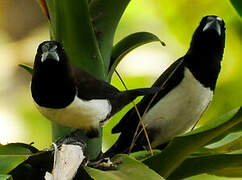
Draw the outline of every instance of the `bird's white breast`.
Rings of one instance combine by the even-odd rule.
[[[153,147],[155,147],[170,140],[173,137],[182,133],[183,133],[193,127],[199,119],[209,104],[212,99],[213,95],[213,91],[208,88],[206,88],[196,80],[190,71],[186,67],[184,77],[180,84],[173,89],[154,106],[147,113],[144,118],[144,123],[147,124],[147,128],[155,129],[158,130],[159,134],[155,134],[152,144]]]
[[[111,106],[108,100],[102,99],[101,99],[86,101],[80,99],[76,96],[73,102],[65,108],[57,109],[42,107],[37,105],[38,110],[48,119],[62,125],[75,128],[86,128],[95,127],[99,126],[99,122],[107,118],[107,117],[111,111]]]

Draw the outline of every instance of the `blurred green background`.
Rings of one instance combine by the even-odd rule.
[[[189,47],[190,40],[193,32],[203,16],[214,14],[223,18],[226,23],[226,45],[222,67],[213,101],[199,123],[200,125],[209,121],[236,107],[241,105],[242,99],[242,30],[242,20],[235,11],[228,0],[182,0],[174,2],[167,0],[143,0],[135,1],[133,0],[129,5],[119,25],[115,38],[115,43],[129,34],[139,31],[148,31],[154,33],[168,45],[164,48],[158,43],[152,43],[139,48],[135,50],[125,57],[118,67],[118,71],[122,76],[129,89],[150,86],[167,67],[178,58],[184,55]],[[48,23],[42,14],[38,4],[33,0],[1,0],[0,5],[0,116],[0,143],[21,142],[29,143],[33,142],[36,147],[42,149],[48,147],[51,143],[51,126],[49,122],[38,113],[31,98],[29,86],[31,77],[28,73],[18,67],[18,63],[26,63],[32,65],[37,46],[41,42],[49,39]],[[114,142],[118,135],[111,135],[110,132],[112,128],[120,119],[131,106],[129,106],[115,116],[104,128],[104,143],[103,148],[106,149]],[[116,75],[112,80],[112,84],[120,89],[124,89]],[[214,176],[201,175],[190,179],[216,179]],[[217,178],[219,179],[232,179],[230,178]]]

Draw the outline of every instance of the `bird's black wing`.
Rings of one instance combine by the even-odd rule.
[[[114,145],[105,153],[105,156],[111,156],[118,153],[126,153],[129,148],[131,143],[137,127],[139,123],[139,118],[136,112],[135,108],[130,109],[126,114],[120,121],[112,130],[112,133],[117,133],[121,132],[121,133],[118,139]],[[184,67],[183,58],[180,58],[171,65],[156,81],[152,86],[153,87],[160,87],[162,88],[159,92],[156,97],[151,104],[149,108],[149,110],[153,106],[172,89],[181,82],[181,81],[184,76]],[[143,115],[144,112],[154,95],[146,95],[137,105],[138,108],[141,115]],[[143,146],[142,143],[135,145],[133,150],[141,150],[142,146]],[[144,138],[144,134],[141,134],[140,137]]]
[[[112,110],[109,116],[111,116],[120,110],[126,105],[132,101],[138,96],[146,95],[150,94],[154,94],[160,90],[156,87],[152,88],[142,88],[124,91],[120,91],[113,86],[106,82],[101,80],[99,80],[94,77],[90,74],[74,66],[73,67],[73,71],[76,83],[78,93],[78,97],[84,100],[103,99],[108,99],[112,106]]]
[[[101,80],[99,80],[90,74],[77,67],[73,66],[72,67],[72,68],[74,75],[78,93],[78,97],[84,100],[101,99],[111,99],[121,92],[113,86],[106,82]]]

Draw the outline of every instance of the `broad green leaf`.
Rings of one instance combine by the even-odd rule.
[[[102,57],[100,53],[98,42],[90,19],[87,0],[78,0],[80,1],[72,0],[46,0],[47,5],[49,10],[50,19],[50,23],[51,39],[59,41],[63,44],[72,63],[78,66],[92,74],[98,78],[105,80],[106,76],[104,69],[104,65]]]
[[[111,52],[113,44],[114,35],[119,22],[121,17],[130,1],[131,0],[92,0],[89,6],[90,13],[91,15],[92,21],[96,34],[96,36],[98,40],[99,46],[102,56],[103,57],[106,71],[108,72],[109,63],[111,55]]]
[[[231,3],[240,16],[242,17],[242,1],[240,0],[230,0]]]
[[[220,154],[218,155],[214,155],[198,157],[193,157],[186,159],[170,176],[166,179],[181,179],[192,176],[205,173],[210,174],[218,175],[219,176],[238,177],[242,177],[242,154]]]
[[[231,152],[242,150],[242,133],[233,133],[235,134],[230,134],[220,141],[209,145],[205,147],[210,152],[218,154],[219,153],[233,153]]]
[[[0,174],[6,174],[8,173],[26,160],[28,159],[29,155],[0,155]]]
[[[192,153],[192,156],[198,157],[199,156],[208,155],[221,154],[234,153],[238,153],[242,152],[242,133],[236,133],[234,134],[230,134],[223,139],[219,141],[201,148],[197,151],[194,153]]]
[[[183,135],[174,138],[168,146],[161,153],[154,156],[144,161],[144,163],[161,175],[166,178],[177,168],[178,168],[183,161],[192,153],[209,142],[210,141],[236,125],[242,122],[242,107],[235,109],[226,114],[219,118],[201,127]]]
[[[146,166],[140,162],[132,158],[127,155],[117,155],[111,160],[114,162],[121,162],[118,166],[117,170],[103,171],[95,169],[89,167],[85,167],[85,168],[90,176],[96,180],[137,180],[141,179],[150,180],[160,180],[164,179]]]
[[[220,135],[208,142],[207,145],[215,143],[222,140],[223,139],[230,134],[237,133],[242,133],[242,122],[240,123],[239,123],[230,129],[226,131]]]
[[[38,150],[32,146],[27,144],[19,143],[11,143],[9,144],[0,146],[0,173],[5,174],[9,173],[12,170],[29,158],[30,155],[34,153],[38,152]]]
[[[34,147],[30,145],[22,143],[12,143],[5,145],[1,145],[0,148],[0,155],[28,155],[38,152],[38,150]]]
[[[242,180],[242,178],[238,178],[224,177],[212,175],[206,174],[202,174],[198,175],[186,178],[183,180]]]
[[[217,176],[232,177],[242,177],[242,166],[240,162],[240,166],[236,167],[226,167],[222,169],[216,170],[210,173],[211,174],[213,174]]]
[[[41,171],[45,169],[47,170],[51,170],[53,163],[53,156],[52,151],[39,151],[34,147],[30,145],[21,143],[9,143],[11,144],[4,145],[0,145],[0,174],[6,174],[11,172],[11,174],[14,173],[14,177],[19,176],[17,172],[21,172],[23,169],[30,171],[26,172],[24,173],[29,175],[41,173]],[[31,172],[33,170],[36,172]],[[32,170],[30,170],[30,167]]]
[[[213,149],[217,148],[222,147],[228,144],[233,143],[233,142],[239,140],[237,139],[241,139],[242,135],[242,133],[231,133],[233,134],[229,134],[221,140],[217,142],[207,145],[206,148]]]
[[[11,175],[8,175],[0,174],[0,180],[12,180],[12,179]]]
[[[151,153],[148,151],[137,151],[139,152],[134,152],[129,155],[130,156],[136,159],[136,160],[143,161],[148,158],[151,157]],[[159,153],[162,151],[158,150],[153,150],[153,153],[154,155]]]
[[[112,50],[111,60],[110,63],[109,68],[109,72],[108,77],[111,78],[113,73],[115,69],[119,63],[123,58],[126,55],[134,49],[144,44],[156,41],[162,42],[161,43],[164,47],[165,45],[166,44],[162,41],[155,35],[151,33],[147,32],[137,32],[126,37],[115,45]]]
[[[19,64],[20,67],[24,69],[32,75],[33,73],[33,67],[32,67],[28,65],[23,64]]]

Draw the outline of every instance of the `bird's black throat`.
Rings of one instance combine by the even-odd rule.
[[[34,71],[32,79],[31,89],[32,93],[32,96],[36,103],[40,106],[51,108],[64,108],[74,101],[72,100],[74,100],[76,94],[75,83],[74,83],[71,71],[69,65],[62,62],[56,62],[52,60],[46,60],[46,62],[42,63],[36,60],[36,64],[34,66]]]
[[[188,67],[196,79],[206,87],[208,87],[212,90],[214,90],[216,85],[216,83],[221,67],[221,62],[223,55],[225,43],[225,31],[223,28],[221,35],[218,35],[217,32],[213,31],[203,32],[201,31],[202,27],[199,27],[194,34],[191,43],[190,48],[187,53],[184,57],[185,62],[185,66]]]
[[[196,79],[205,87],[207,87],[214,91],[216,84],[216,83],[221,67],[220,61],[217,60],[217,56],[212,58],[208,56],[199,55],[195,56],[196,55],[191,55],[187,54],[184,58],[185,58],[185,66],[188,67],[188,68]]]

